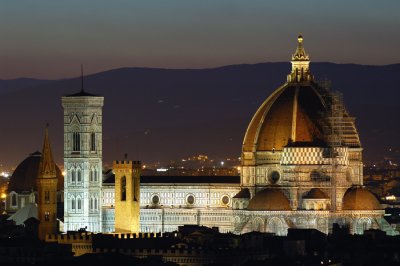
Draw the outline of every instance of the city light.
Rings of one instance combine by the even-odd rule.
[[[8,178],[9,177],[9,173],[7,172],[1,172],[1,176]]]
[[[389,201],[393,201],[396,200],[396,196],[392,195],[388,195],[390,196],[386,196],[385,199]]]

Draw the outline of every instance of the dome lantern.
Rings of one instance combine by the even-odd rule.
[[[292,82],[296,83],[297,82],[310,81],[314,80],[309,70],[309,62],[310,64],[309,56],[305,51],[304,47],[303,46],[303,38],[302,34],[299,34],[298,39],[298,43],[297,48],[295,52],[292,56],[292,70],[290,74],[288,76],[288,82]]]

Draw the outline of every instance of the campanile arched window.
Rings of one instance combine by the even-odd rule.
[[[91,133],[90,136],[90,150],[92,151],[96,151],[96,135],[95,133]]]
[[[75,169],[71,169],[71,182],[75,182],[76,180],[76,174]]]
[[[77,171],[77,182],[82,182],[82,172],[79,168]]]
[[[77,201],[77,209],[80,210],[82,209],[82,203],[80,198],[78,198]]]
[[[74,151],[76,152],[81,150],[80,145],[80,133],[78,132],[73,132],[73,136],[72,140],[73,150]]]
[[[76,209],[76,203],[75,198],[72,198],[71,201],[71,209],[74,210]]]

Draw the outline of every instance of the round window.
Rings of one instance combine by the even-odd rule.
[[[271,184],[275,184],[279,181],[280,177],[280,173],[277,171],[272,171],[269,175],[269,180]]]
[[[152,204],[157,205],[159,203],[160,199],[158,195],[154,195],[151,200],[152,202]]]
[[[228,205],[230,201],[230,200],[229,196],[225,195],[222,197],[222,202],[224,205]]]
[[[187,198],[187,203],[191,205],[194,204],[195,200],[194,196],[193,195],[189,195]]]

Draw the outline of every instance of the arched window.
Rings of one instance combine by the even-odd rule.
[[[94,181],[93,180],[93,175],[94,171],[92,168],[89,173],[90,175],[90,182]]]
[[[82,209],[82,205],[81,200],[79,197],[77,200],[77,209],[80,210]]]
[[[17,207],[17,195],[16,194],[12,194],[11,199],[11,204],[13,207]]]
[[[236,202],[235,205],[235,209],[239,209],[239,202]]]
[[[81,182],[82,180],[82,174],[80,169],[78,169],[77,172],[77,182]]]
[[[73,141],[72,139],[73,147],[73,151],[80,151],[80,133],[78,132],[73,132]]]
[[[71,182],[75,182],[76,180],[76,175],[75,177],[76,174],[75,169],[71,169]]]
[[[279,231],[279,226],[277,222],[273,222],[271,225],[271,231],[275,233],[276,235]]]
[[[93,199],[91,196],[89,204],[89,209],[92,210],[93,208]]]
[[[71,201],[71,209],[74,210],[76,209],[76,204],[75,206],[76,202],[74,198],[72,198]]]
[[[97,169],[94,169],[94,181],[97,182],[98,180],[98,173]]]
[[[363,232],[366,230],[368,230],[368,226],[369,227],[367,222],[362,222],[361,227],[361,232],[365,233]]]
[[[366,218],[362,218],[357,221],[356,230],[355,229],[357,235],[358,234],[364,234],[364,231],[369,229],[370,227],[370,221]]]
[[[96,197],[94,200],[95,205],[94,203],[94,209],[97,210],[98,208],[98,200]]]
[[[284,234],[282,226],[282,221],[275,217],[271,219],[268,224],[268,231],[272,233],[275,233],[276,235],[280,235]]]
[[[125,176],[121,178],[121,201],[126,201],[126,178]]]
[[[91,133],[90,138],[90,147],[91,151],[95,151],[96,149],[96,137],[95,133]]]
[[[263,229],[264,225],[263,221],[259,218],[255,218],[257,219],[253,220],[253,231],[261,232],[265,231]]]

